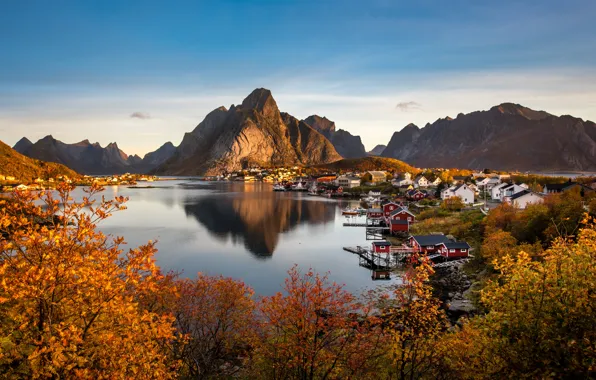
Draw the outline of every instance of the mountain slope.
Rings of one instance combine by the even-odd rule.
[[[366,153],[370,156],[378,156],[382,154],[386,147],[386,145],[378,144],[372,150]]]
[[[30,140],[25,137],[24,137],[20,139],[13,147],[14,150],[22,154],[25,151],[31,146],[34,144],[30,141]]]
[[[330,163],[312,166],[317,169],[322,169],[328,171],[360,171],[360,172],[376,170],[391,172],[391,173],[398,172],[406,172],[416,174],[421,171],[402,161],[396,159],[371,156],[370,157],[366,157],[351,159],[345,159]]]
[[[454,167],[476,169],[491,168],[503,170],[567,170],[590,171],[596,170],[596,123],[568,116],[557,117],[542,111],[537,111],[515,104],[505,103],[485,111],[479,111],[466,114],[459,114],[456,119],[441,119],[420,129],[412,124],[393,135],[382,156],[396,158],[420,167]]]
[[[70,178],[76,178],[80,176],[73,171],[62,165],[54,163],[40,161],[25,156],[19,153],[1,141],[0,142],[0,175],[7,176],[12,176],[21,181],[32,181],[37,178],[47,179],[61,175],[66,175]]]
[[[321,117],[317,115],[312,115],[303,120],[303,121],[331,141],[336,150],[342,157],[349,158],[354,158],[365,157],[367,154],[361,140],[360,136],[355,136],[344,130],[340,129],[336,131],[334,122],[325,117]]]
[[[305,123],[301,122],[287,114],[281,114],[269,90],[256,88],[239,106],[233,106],[228,110],[224,107],[220,107],[209,113],[201,123],[191,132],[185,134],[182,142],[172,157],[154,171],[158,174],[190,175],[217,174],[224,171],[238,170],[252,165],[271,166],[300,165],[335,161],[342,158],[325,137]]]

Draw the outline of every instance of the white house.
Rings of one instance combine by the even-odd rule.
[[[468,187],[473,191],[475,192],[473,193],[478,193],[479,191],[479,187],[474,184],[467,184]]]
[[[516,184],[512,184],[507,186],[499,188],[499,200],[503,201],[505,197],[510,197],[526,189]]]
[[[509,184],[507,183],[499,183],[499,184],[495,186],[490,189],[491,193],[491,199],[494,200],[501,200],[501,189],[509,186]]]
[[[540,195],[529,190],[523,190],[519,192],[508,197],[503,198],[505,202],[511,203],[514,207],[521,209],[525,209],[529,204],[537,204],[543,202],[543,196]]]
[[[441,178],[437,176],[434,180],[435,181],[430,182],[433,184],[431,185],[437,186],[442,182]]]
[[[360,186],[361,182],[360,178],[356,177],[346,176],[339,176],[336,180],[336,185],[343,187],[344,189],[348,188],[352,188]]]
[[[493,188],[501,183],[501,180],[497,177],[493,177],[491,178],[487,177],[480,181],[475,182],[479,188],[487,191],[491,191]]]
[[[411,174],[406,172],[397,176],[397,177],[392,180],[392,185],[395,187],[407,186],[413,184],[413,182],[411,178]]]
[[[474,191],[465,184],[453,186],[449,187],[451,188],[446,189],[441,192],[441,199],[444,200],[453,197],[460,197],[464,204],[474,204]]]
[[[429,182],[423,175],[416,177],[414,181],[414,185],[415,185],[418,187],[428,187],[430,183]]]

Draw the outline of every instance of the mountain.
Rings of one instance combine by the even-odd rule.
[[[61,175],[66,175],[70,178],[76,178],[80,176],[73,171],[62,165],[54,163],[40,161],[24,156],[1,141],[0,142],[0,175],[7,176],[12,176],[21,181],[32,181],[37,178],[47,179]]]
[[[143,164],[154,168],[160,165],[169,159],[176,151],[176,147],[170,142],[167,142],[155,151],[148,153],[143,157]]]
[[[355,158],[364,157],[367,155],[363,144],[362,143],[360,136],[354,136],[344,130],[340,129],[336,131],[334,122],[325,117],[321,117],[317,115],[313,115],[303,120],[303,121],[331,141],[336,150],[342,157],[349,158]]]
[[[376,145],[371,151],[367,152],[367,155],[372,156],[379,156],[382,154],[386,147],[386,145],[378,144],[380,145]]]
[[[255,90],[238,106],[232,105],[229,110],[222,106],[210,112],[200,124],[191,132],[186,134],[173,156],[155,170],[156,174],[191,175],[217,174],[223,171],[237,170],[253,165],[268,166],[309,165],[336,161],[342,158],[326,138],[306,123],[298,120],[290,115],[280,112],[269,90],[260,88]]]
[[[353,159],[345,159],[330,163],[313,166],[313,168],[322,170],[335,172],[340,171],[344,172],[349,171],[358,171],[362,172],[367,171],[376,170],[392,172],[406,172],[416,174],[421,171],[404,162],[396,159],[373,156],[368,157],[365,157]]]
[[[490,168],[502,170],[583,171],[596,171],[596,123],[566,115],[558,117],[543,111],[536,111],[517,104],[504,103],[487,110],[458,115],[456,119],[446,118],[440,119],[422,128],[410,124],[393,135],[382,156],[396,158],[420,167],[452,167],[476,169]]]
[[[13,147],[13,149],[22,154],[25,151],[31,146],[34,144],[30,141],[30,140],[25,137],[22,137]]]
[[[110,143],[104,148],[98,143],[91,143],[87,140],[72,144],[63,143],[50,135],[38,140],[34,145],[26,138],[22,138],[15,146],[22,154],[35,159],[62,164],[80,173],[94,175],[101,175],[122,174],[127,172],[134,173],[145,173],[153,169],[168,159],[175,152],[175,147],[169,142],[165,144],[154,152],[146,154],[144,158],[134,155],[129,156],[121,150],[116,143]]]

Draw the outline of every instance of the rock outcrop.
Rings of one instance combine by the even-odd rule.
[[[466,114],[459,114],[456,119],[444,118],[420,128],[411,124],[393,135],[382,156],[396,158],[419,167],[452,167],[476,169],[490,168],[503,170],[584,171],[596,171],[596,123],[565,115],[558,117],[543,111],[536,111],[513,103],[505,103],[485,111],[479,111]]]
[[[378,144],[380,145],[377,145],[370,151],[366,153],[370,156],[379,156],[382,154],[386,147],[386,145]]]
[[[325,117],[321,117],[317,115],[313,115],[303,120],[303,121],[331,141],[337,152],[344,158],[358,158],[367,156],[366,150],[361,140],[360,136],[355,136],[348,132],[342,129],[337,130],[334,122]]]
[[[218,174],[248,167],[253,165],[268,166],[305,165],[336,161],[342,158],[325,137],[305,123],[301,122],[289,115],[280,112],[270,91],[262,88],[254,90],[239,106],[232,105],[229,110],[224,107],[220,107],[209,113],[201,123],[191,132],[185,134],[182,142],[171,158],[155,170],[156,174],[190,175]]]

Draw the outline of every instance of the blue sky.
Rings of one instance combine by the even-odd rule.
[[[591,0],[477,1],[389,1],[385,0],[351,1],[22,1],[0,2],[0,139],[11,145],[24,135],[34,141],[48,134],[68,143],[87,138],[105,145],[115,140],[126,153],[143,155],[169,140],[178,145],[184,133],[193,129],[209,111],[221,105],[237,104],[256,87],[269,87],[282,110],[301,118],[317,113],[336,121],[337,127],[360,135],[368,150],[378,143],[387,143],[393,133],[412,121],[420,126],[442,117],[487,108],[502,102],[515,102],[557,114],[570,114],[587,119],[596,120],[596,2]],[[129,117],[136,112],[147,117]]]

